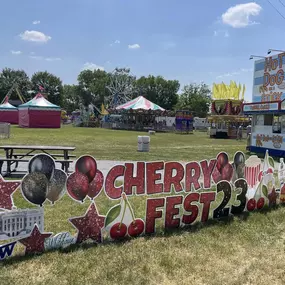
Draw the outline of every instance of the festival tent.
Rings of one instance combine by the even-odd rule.
[[[18,124],[18,109],[12,105],[8,102],[9,98],[6,95],[4,103],[0,105],[0,122],[8,123],[13,124]]]
[[[147,110],[156,110],[165,111],[163,108],[156,104],[148,100],[142,96],[140,96],[128,102],[117,107],[116,106],[116,110],[129,110],[131,109],[136,110],[140,109]]]
[[[61,124],[61,108],[58,106],[51,103],[43,97],[43,95],[39,93],[31,100],[23,104],[18,107],[19,111],[19,127],[36,128],[60,128]]]

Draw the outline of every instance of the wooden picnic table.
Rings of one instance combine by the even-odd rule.
[[[74,161],[69,159],[77,157],[74,155],[70,155],[70,152],[74,151],[76,147],[66,146],[50,146],[28,145],[5,145],[0,146],[0,150],[1,149],[5,150],[6,158],[0,158],[0,172],[2,175],[2,167],[4,162],[7,162],[7,167],[6,176],[10,176],[12,172],[17,172],[17,169],[19,162],[27,162],[30,160],[26,157],[31,157],[38,153],[44,153],[49,155],[57,162],[62,164],[62,170],[68,173],[70,164]],[[11,166],[15,163],[15,168],[11,171]],[[59,153],[52,153],[55,151]]]

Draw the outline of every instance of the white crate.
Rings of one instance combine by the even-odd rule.
[[[0,138],[10,138],[10,123],[0,123]]]
[[[148,136],[138,136],[138,151],[143,152],[149,152],[150,141],[150,137]]]

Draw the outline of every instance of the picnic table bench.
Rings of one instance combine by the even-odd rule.
[[[56,163],[60,163],[62,167],[61,167],[67,174],[69,171],[69,167],[72,162],[71,158],[75,158],[76,156],[69,153],[75,150],[75,147],[63,146],[43,146],[21,145],[5,145],[0,146],[0,150],[1,149],[5,151],[5,158],[0,158],[0,172],[2,176],[12,176],[13,174],[22,176],[25,174],[18,170],[19,162],[29,162],[30,158],[39,153],[43,153],[47,154],[53,158]],[[2,167],[5,161],[7,164],[7,168],[4,175]],[[52,153],[56,151],[58,153]],[[12,166],[14,167],[12,170]]]

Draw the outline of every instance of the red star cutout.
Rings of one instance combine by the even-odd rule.
[[[37,227],[36,223],[29,237],[19,240],[19,242],[23,244],[26,248],[25,254],[36,253],[42,253],[44,250],[44,240],[52,235],[52,233],[41,233],[39,230],[38,225]]]
[[[5,209],[12,209],[13,205],[12,195],[17,189],[20,185],[21,182],[19,181],[8,181],[4,180],[2,176],[0,174],[0,208]]]
[[[80,243],[90,238],[98,243],[102,243],[102,237],[101,230],[104,226],[105,218],[105,216],[101,216],[99,215],[95,204],[93,202],[89,207],[85,215],[86,216],[72,218],[70,219],[69,220],[78,231],[77,239],[77,243]]]

